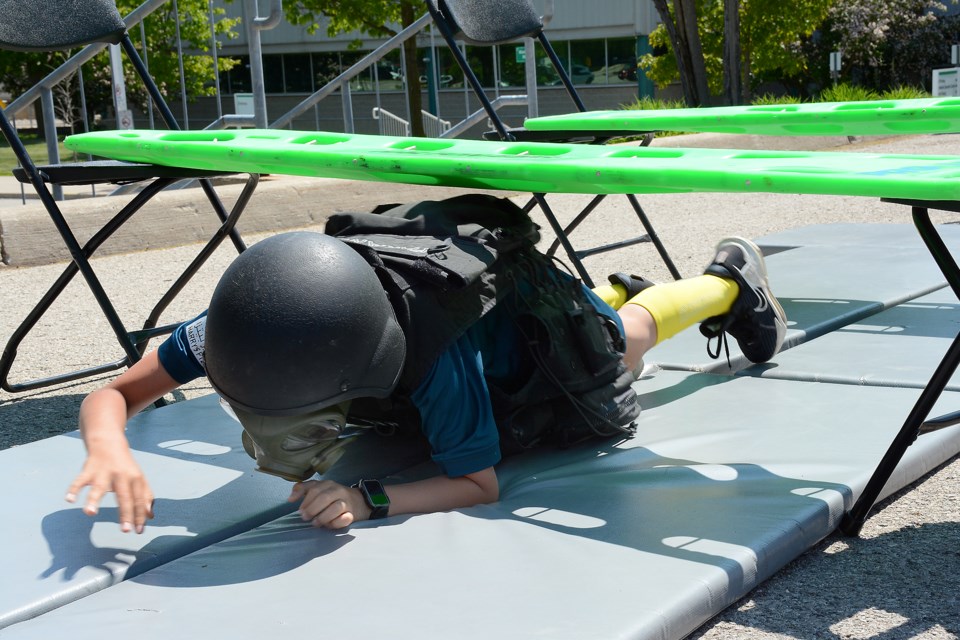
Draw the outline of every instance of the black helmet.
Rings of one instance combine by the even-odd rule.
[[[390,302],[372,267],[348,245],[323,233],[293,232],[270,237],[245,250],[225,271],[213,294],[208,311],[205,334],[205,369],[213,388],[231,404],[258,415],[296,415],[359,397],[386,397],[392,391],[404,366],[406,343]]]

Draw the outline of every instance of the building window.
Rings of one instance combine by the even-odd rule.
[[[637,83],[636,38],[618,38],[607,40],[607,53],[608,57],[607,76],[609,83]]]
[[[284,82],[284,88],[286,93],[311,93],[313,90],[310,54],[286,54],[283,56]]]
[[[276,94],[283,93],[284,84],[283,81],[283,64],[282,55],[279,54],[263,55],[263,65],[264,85],[266,93]]]

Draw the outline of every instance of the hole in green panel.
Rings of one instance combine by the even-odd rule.
[[[126,138],[138,138],[142,137],[141,134],[137,133],[125,132],[119,132],[117,137]]]
[[[570,148],[543,146],[537,146],[522,144],[513,144],[500,150],[499,153],[507,155],[526,156],[559,156],[570,152]]]
[[[839,124],[815,123],[813,124],[801,124],[793,125],[783,124],[783,131],[798,135],[839,135],[844,133],[845,127]]]
[[[808,154],[800,153],[778,152],[773,152],[755,151],[736,154],[730,157],[732,159],[778,159],[776,160],[795,158],[804,158],[808,157]]]
[[[450,141],[429,140],[421,139],[411,139],[407,140],[402,140],[388,146],[388,148],[415,151],[437,151],[447,149],[453,147],[455,143]]]
[[[671,149],[657,149],[642,147],[617,151],[606,155],[606,157],[613,158],[678,158],[686,155],[683,151]]]
[[[879,109],[893,108],[897,106],[895,102],[891,101],[867,101],[869,102],[851,103],[847,103],[841,104],[834,108],[834,111],[874,110]]]
[[[302,136],[288,141],[289,144],[314,145],[327,145],[340,143],[349,141],[350,137],[346,135],[330,134],[309,134],[311,135]]]
[[[745,110],[755,112],[795,112],[799,110],[799,105],[785,104],[783,105],[766,105],[752,106]]]
[[[223,132],[172,132],[160,136],[159,140],[170,142],[222,142],[234,140],[236,136],[234,134]]]

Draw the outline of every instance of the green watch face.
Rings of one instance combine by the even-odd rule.
[[[389,500],[385,493],[376,493],[372,494],[369,494],[370,500],[374,507],[387,506],[389,505]]]

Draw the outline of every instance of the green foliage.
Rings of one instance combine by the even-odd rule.
[[[880,98],[880,94],[874,90],[863,86],[855,86],[847,83],[843,83],[834,86],[828,87],[820,92],[818,101],[823,102],[838,102],[861,101],[876,100]]]
[[[289,0],[283,3],[286,17],[293,24],[306,27],[308,32],[313,34],[320,28],[322,21],[327,23],[326,33],[331,36],[356,30],[379,38],[392,36],[398,31],[391,26],[401,22],[401,13],[402,5],[412,3],[395,0],[351,0],[347,2],[340,0]]]
[[[631,103],[621,105],[621,108],[627,110],[653,110],[682,108],[687,107],[683,100],[666,100],[653,98],[645,96],[636,99]]]
[[[922,87],[906,86],[900,85],[885,91],[881,93],[880,98],[883,99],[894,100],[913,99],[928,98],[932,95]]]
[[[833,0],[796,0],[789,3],[789,11],[780,0],[741,0],[740,7],[742,65],[747,87],[753,87],[766,80],[804,77],[809,68],[808,59],[802,55],[802,45],[822,23]],[[697,0],[698,24],[711,93],[717,95],[721,93],[723,77],[723,0]],[[679,78],[676,62],[666,29],[661,23],[650,35],[650,43],[655,53],[642,56],[638,64],[659,87],[665,87]]]
[[[943,16],[947,4],[956,5],[958,0],[835,0],[821,31],[821,37],[807,47],[806,56],[824,62],[813,70],[814,80],[823,87],[830,82],[826,62],[830,51],[843,51],[842,81],[871,87],[880,91],[902,85],[921,86],[929,85],[932,69],[949,64],[949,43],[955,41],[960,16]]]
[[[752,99],[751,104],[756,105],[797,104],[802,103],[802,99],[797,96],[765,93],[761,95],[756,96]]]

